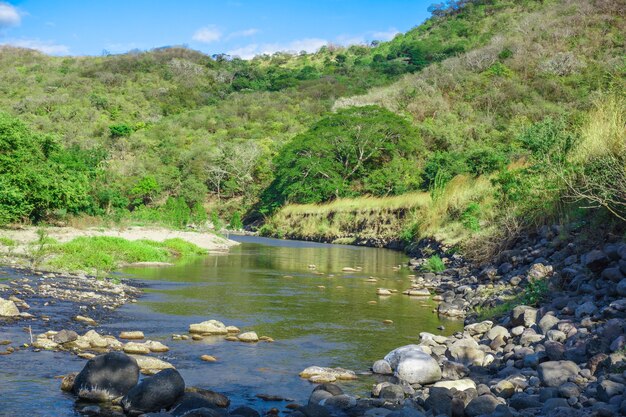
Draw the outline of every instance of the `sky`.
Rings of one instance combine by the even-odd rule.
[[[258,54],[280,51],[298,52],[302,50],[312,52],[329,43],[345,45],[388,40],[399,32],[404,32],[424,21],[429,15],[427,8],[435,0],[267,0],[263,1],[229,0],[222,1],[206,0],[177,1],[117,0],[0,0],[0,43],[36,49],[51,55],[94,55],[123,53],[133,49],[148,50],[157,47],[182,45],[210,54],[224,53],[246,59]]]

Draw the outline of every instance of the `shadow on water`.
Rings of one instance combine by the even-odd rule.
[[[236,236],[242,244],[229,253],[196,258],[167,268],[127,268],[123,273],[148,283],[146,293],[137,304],[126,305],[113,313],[111,322],[101,325],[98,330],[117,335],[122,330],[143,330],[148,338],[164,341],[172,350],[160,357],[173,363],[182,374],[187,384],[222,392],[229,396],[234,404],[250,404],[261,410],[281,405],[273,402],[262,403],[254,396],[260,393],[277,395],[305,402],[313,386],[297,376],[307,365],[338,366],[363,371],[393,348],[418,341],[420,331],[442,333],[436,328],[444,323],[446,335],[461,328],[461,322],[441,321],[432,311],[436,304],[428,299],[420,299],[397,294],[383,298],[376,295],[376,288],[381,287],[402,291],[409,287],[411,271],[405,267],[407,259],[405,255],[391,250]],[[172,341],[172,333],[185,334],[190,323],[214,319],[274,338],[274,343],[247,344],[225,341],[218,337],[201,341]],[[81,369],[83,361],[65,353],[55,353],[61,357],[55,363],[56,368],[43,373],[48,376]],[[366,395],[373,381],[372,377],[363,377],[344,386],[351,392]],[[199,356],[209,354],[219,358],[215,363],[201,362]],[[69,400],[55,391],[58,405],[64,407]],[[41,376],[42,369],[36,367],[27,374]],[[342,272],[344,266],[361,270],[356,272]],[[378,278],[376,283],[365,282],[368,277]],[[393,320],[393,325],[382,324],[383,320]],[[58,390],[58,380],[52,388]],[[39,358],[36,354],[22,354]]]

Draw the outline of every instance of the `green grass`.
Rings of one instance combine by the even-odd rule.
[[[8,247],[13,247],[16,245],[16,241],[7,237],[0,237],[0,245]]]
[[[150,240],[140,240],[130,241],[122,238],[112,237],[79,237],[69,242],[48,247],[48,253],[54,257],[47,264],[53,267],[73,271],[94,271],[98,274],[106,273],[125,264],[140,262],[166,262],[178,258],[207,254],[205,250],[193,244],[178,238],[165,240],[163,243]]]
[[[426,262],[422,267],[422,269],[428,272],[433,272],[437,273],[442,272],[446,269],[445,265],[442,260],[438,255],[434,255],[429,258],[428,258]]]

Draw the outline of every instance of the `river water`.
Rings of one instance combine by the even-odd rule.
[[[170,351],[159,356],[175,365],[188,384],[225,393],[235,405],[246,404],[262,410],[286,405],[279,402],[262,402],[255,394],[270,394],[305,402],[314,386],[297,374],[309,365],[338,366],[362,372],[392,349],[405,344],[418,342],[421,331],[447,335],[462,328],[461,322],[440,320],[432,311],[436,304],[430,300],[405,296],[400,292],[410,286],[410,270],[405,266],[408,258],[402,253],[381,249],[288,241],[243,236],[234,238],[242,243],[228,253],[197,258],[166,268],[128,268],[121,273],[146,283],[145,295],[137,303],[124,306],[112,313],[111,321],[98,326],[97,331],[117,335],[123,330],[143,330],[147,338],[161,341],[170,347]],[[81,369],[85,361],[65,352],[34,352],[24,351],[0,357],[0,415],[75,416],[72,397],[61,392],[54,376]],[[171,334],[186,334],[189,324],[214,319],[274,338],[276,342],[251,344],[225,341],[219,337],[196,341],[171,341]],[[341,384],[351,393],[367,395],[375,377],[361,376],[358,381]],[[0,332],[0,339],[19,340],[25,336],[21,328],[11,327]],[[376,287],[395,289],[400,293],[387,297],[376,296]],[[218,357],[218,362],[208,363],[198,359],[203,353]],[[343,267],[361,268],[360,272],[342,272]],[[368,277],[377,277],[377,283],[365,282]],[[392,320],[394,324],[383,324],[383,320]],[[436,330],[443,323],[445,331]]]

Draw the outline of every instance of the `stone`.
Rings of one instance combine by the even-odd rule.
[[[176,417],[183,416],[187,417],[191,416],[194,411],[193,410],[205,409],[212,410],[213,414],[206,414],[206,416],[213,417],[223,417],[221,413],[216,409],[216,405],[209,399],[198,393],[192,392],[185,392],[170,411],[170,413]]]
[[[441,388],[433,387],[429,389],[429,395],[424,404],[426,409],[430,410],[434,415],[444,415],[448,416],[451,415],[452,409],[452,393],[447,388]]]
[[[514,307],[511,313],[511,321],[513,326],[521,326],[530,327],[536,323],[537,313],[537,309],[531,307],[529,306],[522,305]]]
[[[557,387],[567,382],[569,378],[577,376],[580,371],[580,369],[577,364],[571,361],[566,361],[550,361],[539,364],[537,368],[539,378],[544,385],[550,387]]]
[[[579,396],[581,392],[579,386],[572,382],[566,382],[559,387],[558,390],[559,395],[564,398],[578,397]]]
[[[310,396],[308,402],[310,404],[319,404],[324,400],[328,398],[331,398],[333,395],[327,391],[323,390],[316,390],[318,391],[313,391]]]
[[[553,271],[553,267],[550,265],[545,265],[542,263],[535,263],[528,269],[527,275],[530,279],[534,280],[538,280],[543,279],[552,275]]]
[[[140,331],[122,331],[119,336],[120,339],[125,339],[136,340],[143,339],[144,337],[144,333]]]
[[[310,378],[321,375],[324,376],[333,376],[337,380],[351,380],[358,379],[354,371],[348,370],[341,368],[331,368],[325,367],[311,366],[300,372],[299,377],[311,379]],[[334,380],[329,381],[319,381],[322,382],[334,382]]]
[[[419,351],[403,357],[400,361],[396,369],[395,374],[399,379],[405,381],[410,384],[426,384],[435,382],[441,379],[442,373],[437,361],[427,354],[423,352]]]
[[[624,279],[622,279],[618,284],[616,288],[616,290],[620,296],[625,297],[626,297],[626,278]]]
[[[12,317],[19,316],[20,312],[16,305],[13,301],[7,300],[0,298],[0,316],[5,317]]]
[[[569,409],[569,405],[566,398],[550,398],[545,401],[542,408],[542,412],[546,415],[557,408],[564,407]]]
[[[469,369],[463,364],[451,361],[444,361],[442,365],[442,378],[449,380],[457,380],[465,377],[470,373]]]
[[[214,335],[224,335],[228,333],[226,326],[222,322],[215,320],[210,320],[195,324],[189,325],[189,333],[205,334]]]
[[[491,329],[493,325],[492,321],[487,320],[479,323],[475,323],[465,326],[464,330],[470,334],[472,336],[481,335],[487,332]]]
[[[61,390],[65,392],[72,392],[72,391],[76,376],[78,375],[78,372],[73,372],[64,376],[61,383]]]
[[[250,343],[258,342],[259,338],[256,332],[252,331],[248,332],[245,332],[238,335],[238,340],[243,342]]]
[[[543,405],[543,403],[539,401],[539,396],[535,395],[531,395],[521,392],[523,393],[515,393],[509,400],[509,405],[517,410],[522,410],[532,408],[541,408]]]
[[[52,340],[55,342],[59,344],[63,344],[65,343],[72,342],[78,339],[78,334],[74,331],[70,330],[66,330],[64,329],[59,332],[55,335],[54,335]]]
[[[504,327],[499,325],[491,328],[486,334],[487,339],[492,340],[492,341],[498,337],[499,336],[500,336],[505,340],[509,339],[510,338],[510,334],[508,330]]]
[[[565,333],[559,330],[554,329],[552,330],[548,330],[546,333],[546,338],[550,341],[560,342],[564,342],[565,341],[567,337]]]
[[[139,376],[139,367],[136,361],[132,357],[120,352],[111,352],[106,354],[98,356],[88,361],[87,363],[75,379],[72,392],[82,398],[91,399],[110,399],[125,395],[131,389],[137,384]]]
[[[544,344],[545,349],[545,353],[550,361],[558,361],[563,359],[565,351],[565,347],[562,343],[554,341],[549,341]]]
[[[315,387],[313,391],[318,391],[322,390],[328,392],[334,396],[335,395],[339,395],[344,394],[344,393],[340,386],[330,383],[325,383],[319,385]]]
[[[497,396],[503,398],[510,398],[515,392],[515,385],[511,381],[507,380],[501,380],[492,388],[492,392]]]
[[[43,337],[44,338],[38,338],[34,341],[32,345],[34,348],[41,349],[50,350],[54,349],[58,347],[58,344],[51,340],[47,338]]]
[[[378,288],[376,292],[377,295],[385,296],[392,295],[392,293],[390,290],[383,288]]]
[[[433,384],[433,387],[442,388],[452,389],[453,388],[459,391],[464,391],[468,389],[476,389],[476,383],[470,379],[459,379],[461,380],[447,381],[440,381]]]
[[[587,301],[576,308],[575,313],[576,318],[580,318],[593,315],[597,310],[597,308],[595,304],[591,301]]]
[[[608,256],[604,252],[600,250],[593,250],[583,255],[582,260],[583,265],[592,271],[599,272],[605,268],[609,264],[610,260]]]
[[[157,358],[148,356],[136,355],[130,355],[137,363],[142,373],[147,374],[153,374],[161,370],[165,369],[174,368],[172,364]]]
[[[129,342],[124,345],[123,350],[125,353],[132,354],[137,354],[139,355],[144,354],[148,354],[151,352],[150,351],[149,347],[142,343],[130,342]]]
[[[393,370],[390,364],[385,359],[381,360],[375,361],[372,367],[372,371],[377,374],[382,374],[386,375],[389,374],[393,374]]]
[[[159,411],[163,409],[169,409],[185,392],[185,384],[183,379],[176,369],[167,369],[159,372],[153,376],[144,379],[137,385],[132,388],[124,397],[121,402],[125,412],[131,414],[139,414],[149,412]]]
[[[600,383],[597,388],[597,394],[600,401],[608,402],[612,397],[623,394],[625,389],[624,384],[606,379]]]
[[[482,415],[486,415],[491,413],[495,411],[496,407],[500,404],[495,396],[488,394],[474,398],[472,401],[471,400],[465,409],[466,417],[474,417]]]
[[[444,302],[440,303],[437,309],[438,314],[441,315],[451,317],[461,317],[465,316],[465,302],[460,299],[455,299],[450,302]]]
[[[479,346],[475,340],[470,338],[465,338],[455,341],[449,348],[449,352],[450,356],[454,361],[459,362],[465,365],[471,365],[482,366],[485,356],[485,352],[479,349]]]
[[[384,358],[390,365],[392,369],[396,368],[401,360],[406,356],[410,356],[414,354],[424,353],[424,347],[419,345],[411,344],[409,345],[401,346],[389,352]],[[421,338],[424,339],[429,336],[420,333]]]
[[[378,397],[386,400],[395,401],[400,401],[404,399],[405,395],[404,389],[400,385],[394,384],[388,384],[380,389]]]
[[[543,334],[545,334],[550,330],[554,329],[560,320],[558,318],[551,314],[545,314],[541,319],[538,324],[538,325],[541,330]]]
[[[214,356],[205,354],[200,357],[201,360],[208,362],[215,362],[218,360]]]
[[[89,317],[85,316],[78,315],[74,317],[74,320],[80,322],[87,324],[87,325],[96,326],[97,324],[95,320]]]
[[[245,417],[261,417],[260,413],[252,408],[247,406],[239,406],[231,411],[230,415],[235,415]]]
[[[188,387],[184,390],[188,393],[194,393],[200,396],[215,406],[221,408],[227,408],[230,404],[230,399],[223,394],[215,392],[211,390],[204,389],[195,387]]]
[[[148,340],[143,344],[151,351],[149,352],[158,353],[162,353],[167,352],[169,351],[169,347],[168,347],[162,343],[157,341]]]
[[[410,296],[423,297],[428,297],[431,295],[428,289],[424,288],[420,289],[416,288],[411,288],[413,289],[407,290],[403,293]]]
[[[607,268],[602,271],[601,277],[606,280],[609,281],[616,283],[619,283],[624,277],[619,267],[614,267],[610,268]]]

